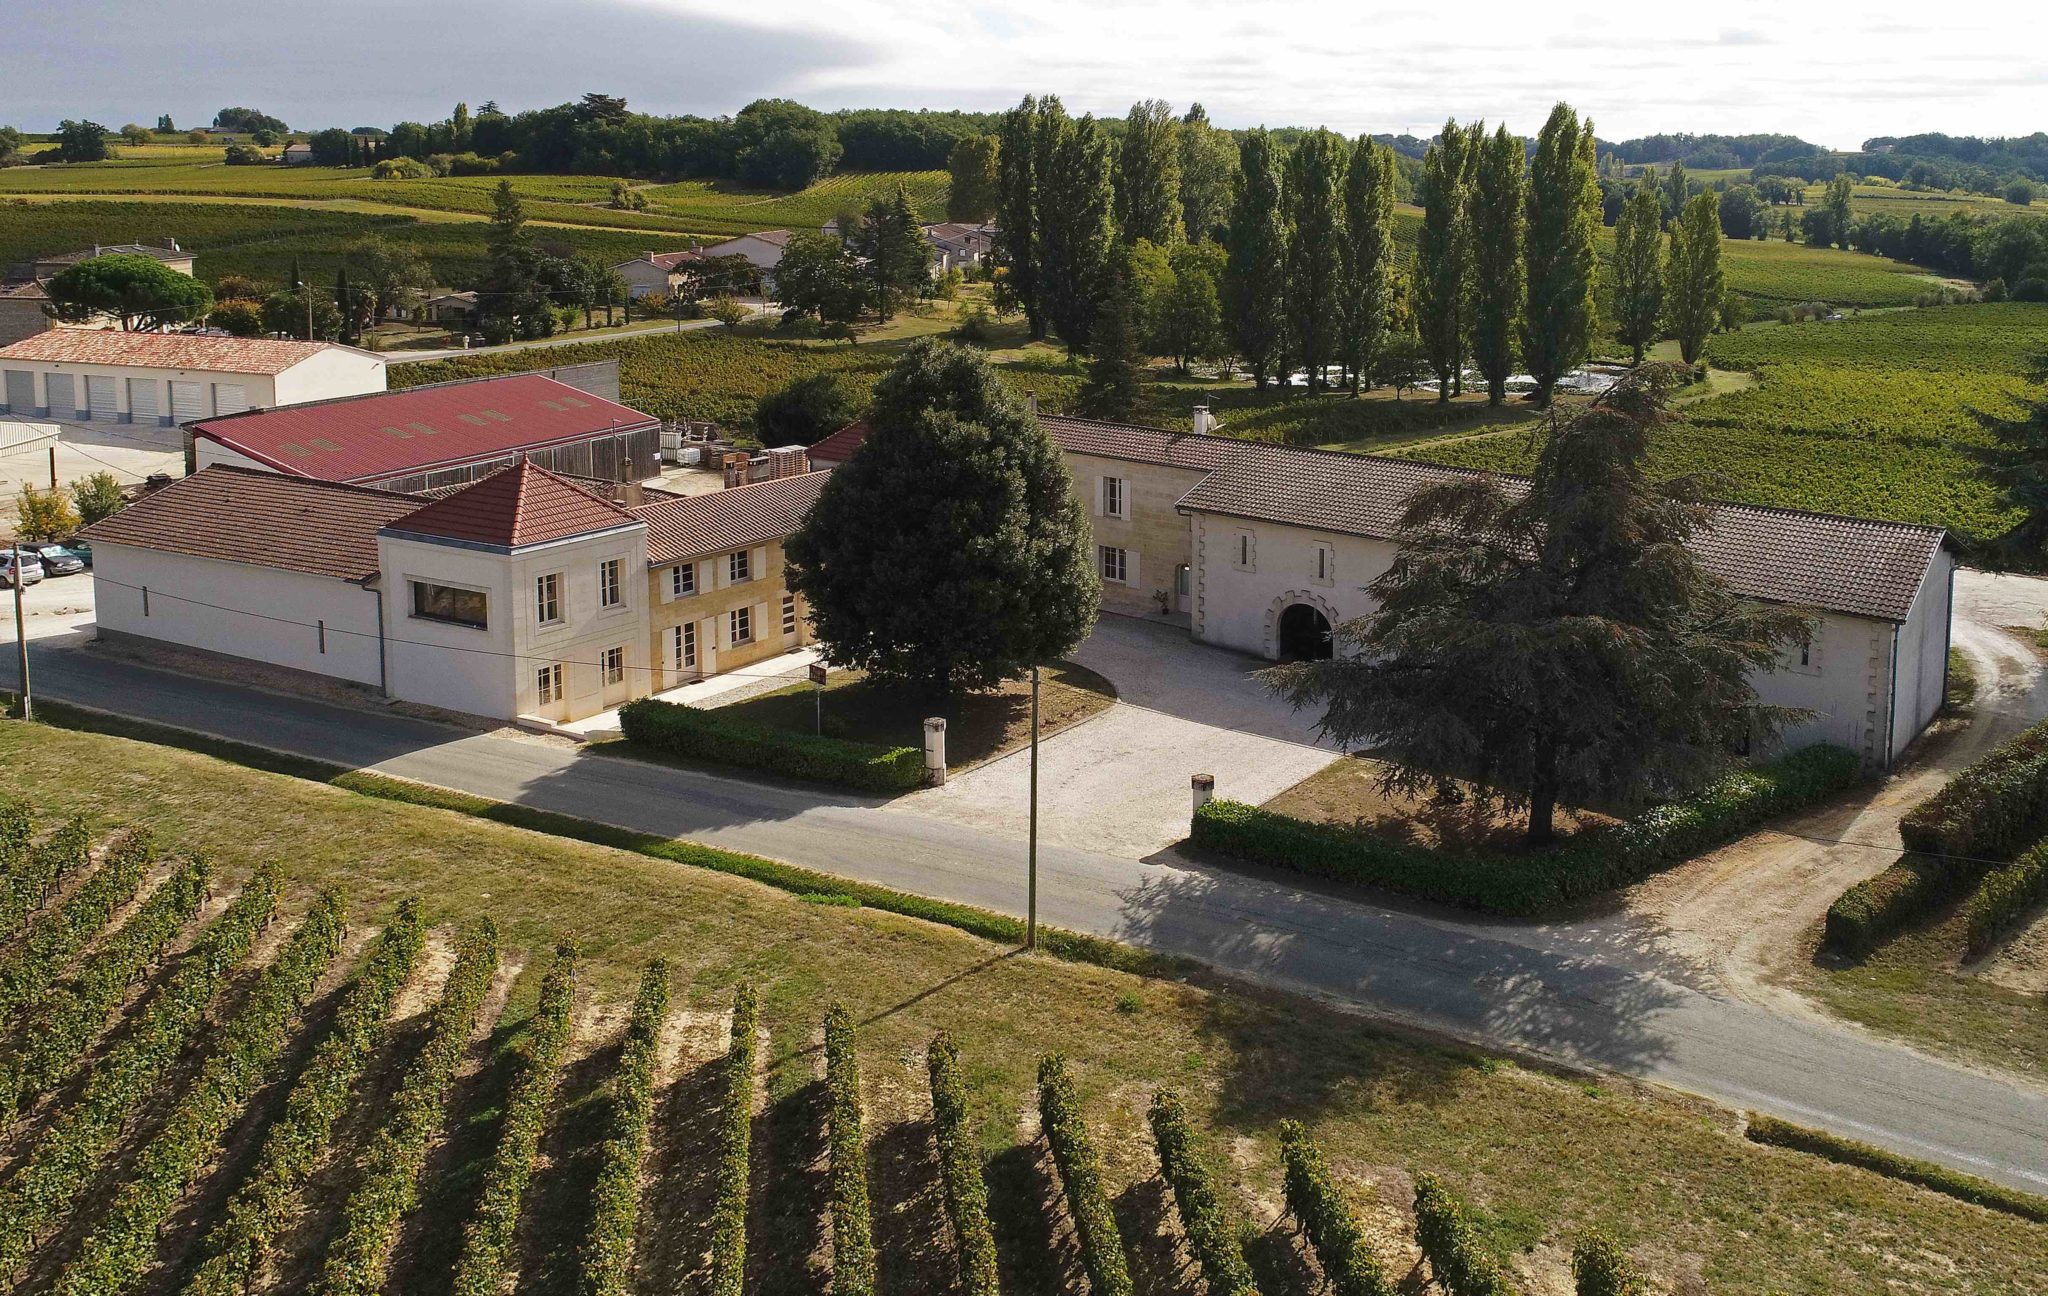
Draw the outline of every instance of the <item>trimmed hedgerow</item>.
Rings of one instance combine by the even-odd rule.
[[[639,1212],[639,1181],[652,1113],[657,1046],[669,999],[669,966],[657,958],[644,972],[627,1031],[611,1094],[608,1132],[599,1153],[600,1162],[593,1190],[593,1218],[583,1258],[583,1290],[590,1296],[621,1296],[630,1289],[635,1231]]]
[[[2010,931],[2043,899],[2048,897],[2048,842],[2043,842],[2006,867],[1992,872],[1969,901],[1966,910],[1966,951],[1970,958],[1987,952]]]
[[[342,1208],[339,1230],[324,1258],[322,1272],[313,1289],[323,1296],[372,1296],[383,1289],[392,1245],[403,1219],[417,1203],[422,1170],[432,1136],[443,1123],[453,1080],[498,967],[497,930],[487,917],[466,929],[458,944],[456,961],[435,1009],[426,1043],[405,1075],[383,1124],[368,1147],[361,1176]]]
[[[720,1112],[719,1149],[712,1228],[710,1290],[713,1296],[741,1296],[745,1265],[756,1049],[759,1017],[758,990],[751,984],[744,984],[736,992],[728,1051],[722,1064],[725,1091]]]
[[[1693,796],[1653,808],[1626,823],[1552,852],[1521,857],[1496,853],[1437,851],[1390,841],[1351,828],[1305,821],[1238,802],[1215,800],[1195,811],[1190,841],[1196,846],[1253,863],[1387,890],[1487,912],[1522,915],[1538,913],[1639,880],[1726,842],[1768,819],[1814,803],[1853,783],[1861,767],[1853,752],[1819,744],[1756,768],[1734,772]]]
[[[1954,893],[1976,872],[1965,874],[1941,861],[1924,856],[1908,854],[1882,872],[1845,890],[1830,906],[1825,917],[1823,942],[1829,949],[1849,957],[1863,957],[1920,916]]]
[[[1476,1237],[1462,1203],[1435,1175],[1424,1173],[1416,1176],[1415,1203],[1417,1241],[1437,1283],[1453,1296],[1509,1296],[1512,1291],[1497,1262]]]
[[[298,1203],[301,1189],[327,1154],[334,1126],[348,1105],[355,1086],[386,1034],[390,1009],[415,968],[426,935],[417,900],[404,899],[347,990],[326,1033],[294,1083],[281,1116],[267,1134],[249,1179],[239,1188],[204,1243],[206,1259],[185,1288],[187,1296],[238,1296],[247,1290]]]
[[[997,1255],[988,1210],[988,1195],[980,1155],[968,1123],[965,1088],[956,1046],[948,1033],[941,1031],[931,1043],[928,1060],[936,1145],[948,1215],[952,1228],[964,1296],[999,1296]]]
[[[1746,1137],[1753,1142],[1804,1152],[1863,1169],[1972,1203],[2039,1223],[2048,1223],[2048,1197],[2013,1189],[1933,1163],[1905,1157],[1874,1146],[1752,1112],[1747,1114]]]
[[[1647,1287],[1624,1249],[1601,1229],[1591,1227],[1574,1244],[1571,1261],[1576,1296],[1647,1296]]]
[[[21,1013],[32,1009],[50,990],[59,971],[105,926],[115,910],[135,894],[155,853],[147,830],[130,829],[122,831],[104,851],[101,864],[61,907],[32,926],[23,942],[0,963],[0,1020],[14,1020]]]
[[[832,784],[875,793],[904,792],[923,785],[926,774],[922,750],[914,747],[889,747],[789,732],[726,717],[714,711],[643,698],[620,707],[621,732],[628,741],[668,754],[764,771],[799,780]]]
[[[531,1175],[555,1090],[558,1067],[568,1040],[575,988],[577,948],[567,940],[556,947],[554,962],[543,979],[537,1011],[528,1029],[518,1069],[510,1084],[499,1141],[484,1171],[481,1199],[467,1228],[452,1287],[457,1296],[493,1296],[503,1284],[520,1209]]]
[[[1092,1296],[1132,1296],[1133,1289],[1119,1231],[1102,1182],[1099,1160],[1080,1110],[1078,1095],[1063,1055],[1055,1054],[1043,1058],[1039,1071],[1039,1092],[1042,1129],[1050,1147],[1080,1246],[1082,1262],[1089,1279]]]
[[[158,1233],[182,1194],[214,1155],[233,1120],[284,1053],[300,1011],[341,949],[345,926],[343,906],[338,894],[323,893],[236,1013],[210,1035],[210,1053],[196,1079],[175,1104],[167,1120],[126,1171],[109,1210],[86,1236],[54,1285],[55,1296],[120,1296],[144,1273],[155,1257]]]
[[[832,1227],[832,1296],[871,1296],[875,1289],[875,1261],[854,1023],[845,1006],[835,1003],[828,1011],[823,1025],[828,1099],[828,1145]]]
[[[80,1097],[54,1121],[0,1193],[0,1282],[12,1277],[45,1227],[74,1205],[133,1116],[144,1108],[159,1082],[203,1026],[206,1009],[274,913],[277,899],[277,875],[268,868],[258,872],[137,1018],[132,1029],[95,1064]]]
[[[2030,728],[1956,774],[1939,792],[1916,806],[1900,820],[1900,833],[1908,850],[1939,856],[1961,857],[1981,863],[2008,860],[2048,832],[2048,721]]]
[[[17,1111],[65,1078],[76,1067],[87,1044],[100,1032],[108,1015],[135,982],[154,966],[207,896],[211,869],[206,859],[188,857],[99,950],[89,956],[71,982],[46,993],[28,1028],[22,1034],[21,1048],[0,1073],[0,1125],[5,1125]]]
[[[1162,1090],[1156,1093],[1148,1115],[1164,1178],[1170,1188],[1183,1231],[1210,1296],[1258,1296],[1256,1283],[1208,1171],[1193,1146],[1193,1137],[1182,1102],[1173,1091]]]
[[[1280,1135],[1285,1203],[1306,1234],[1317,1259],[1336,1296],[1394,1296],[1395,1288],[1364,1238],[1362,1228],[1341,1193],[1320,1152],[1298,1121],[1282,1121]]]
[[[16,860],[0,886],[0,941],[13,936],[31,914],[42,906],[60,879],[72,870],[84,866],[89,858],[92,838],[82,816],[76,816]]]

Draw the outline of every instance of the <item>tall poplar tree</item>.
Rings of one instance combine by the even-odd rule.
[[[999,205],[1001,183],[999,153],[1000,143],[997,135],[972,135],[961,137],[948,154],[949,179],[947,216],[950,221],[976,223],[988,221]]]
[[[1663,313],[1662,214],[1659,190],[1652,179],[1645,178],[1634,186],[1619,215],[1615,229],[1614,298],[1619,340],[1631,348],[1633,365],[1641,365],[1647,348],[1657,340]]]
[[[1470,136],[1453,121],[1449,121],[1425,153],[1420,195],[1424,208],[1415,275],[1415,310],[1427,358],[1438,381],[1438,401],[1449,401],[1463,369],[1469,248],[1467,158]]]
[[[1349,149],[1341,137],[1320,128],[1304,137],[1287,156],[1283,168],[1283,218],[1290,232],[1287,249],[1285,301],[1296,350],[1307,371],[1308,388],[1312,392],[1327,386],[1323,370],[1334,359],[1340,337],[1345,236],[1343,188]]]
[[[1240,361],[1251,372],[1255,385],[1262,390],[1284,363],[1287,339],[1287,320],[1285,308],[1287,231],[1282,217],[1281,182],[1272,137],[1263,127],[1246,133],[1239,143],[1239,176],[1227,234],[1224,285],[1225,326]]]
[[[1193,104],[1182,119],[1178,139],[1180,159],[1180,195],[1184,233],[1189,241],[1222,240],[1229,218],[1233,186],[1238,170],[1238,146],[1229,133],[1212,127],[1201,104]]]
[[[1601,216],[1592,121],[1583,124],[1568,103],[1557,103],[1539,135],[1527,190],[1526,255],[1528,292],[1522,333],[1524,363],[1537,384],[1538,402],[1548,406],[1558,380],[1585,361],[1589,353],[1595,321],[1595,238]]]
[[[1666,271],[1667,318],[1685,364],[1696,363],[1709,336],[1719,319],[1724,287],[1717,197],[1706,191],[1690,200],[1672,228]]]
[[[1505,398],[1506,381],[1514,370],[1516,343],[1524,299],[1523,224],[1525,148],[1503,125],[1478,148],[1469,203],[1471,235],[1471,347],[1474,365],[1488,379],[1488,405],[1499,406]]]
[[[1101,309],[1109,255],[1115,236],[1111,148],[1106,134],[1091,115],[1072,120],[1062,113],[1042,119],[1038,141],[1036,231],[1040,289],[1047,321],[1073,354],[1087,350],[1090,330]]]
[[[1353,146],[1345,180],[1345,221],[1341,351],[1355,393],[1362,383],[1370,385],[1390,326],[1396,276],[1394,226],[1394,163],[1392,151],[1376,145],[1369,135],[1361,135]]]
[[[1183,229],[1179,135],[1181,127],[1164,101],[1153,99],[1132,105],[1117,154],[1115,181],[1116,213],[1119,235],[1127,245],[1145,239],[1163,248],[1181,240]]]
[[[1042,115],[1062,112],[1057,98],[1050,98],[1043,104],[1027,94],[1019,105],[1003,114],[998,133],[995,215],[997,227],[991,254],[996,268],[995,293],[998,309],[1023,311],[1031,338],[1044,339],[1046,326],[1038,273],[1037,220],[1037,143]]]

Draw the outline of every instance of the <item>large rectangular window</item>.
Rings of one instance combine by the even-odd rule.
[[[686,563],[671,567],[671,598],[679,598],[695,594],[697,589],[697,567],[695,563]]]
[[[729,555],[729,583],[734,584],[744,583],[752,579],[751,560],[750,551],[740,550]]]
[[[678,671],[695,668],[697,664],[697,648],[696,625],[691,621],[671,628],[671,659],[673,669]]]
[[[782,621],[782,631],[785,636],[796,635],[798,623],[796,597],[793,593],[785,592],[782,597],[781,607]]]
[[[751,619],[751,607],[742,607],[731,611],[729,615],[729,640],[731,644],[738,645],[750,642],[754,636]]]
[[[621,560],[613,559],[599,563],[600,606],[604,608],[618,607],[622,601]]]
[[[601,658],[603,683],[609,686],[623,682],[625,672],[623,647],[614,647],[603,651]]]
[[[1128,517],[1125,479],[1118,477],[1104,476],[1102,480],[1102,513],[1107,516],[1122,519]]]
[[[1100,546],[1100,575],[1105,582],[1121,584],[1127,583],[1128,554],[1124,547]]]
[[[563,698],[563,669],[559,662],[539,667],[536,678],[537,696],[538,704],[542,706],[552,705]]]
[[[543,625],[558,623],[562,620],[560,600],[560,573],[547,573],[536,578],[536,621]]]
[[[487,599],[485,592],[459,588],[422,581],[412,581],[412,615],[418,618],[449,623],[482,630],[488,628]]]

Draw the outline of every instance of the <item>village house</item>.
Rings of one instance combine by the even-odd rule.
[[[167,239],[163,245],[133,244],[111,245],[37,258],[9,269],[0,279],[0,347],[60,326],[47,311],[50,300],[44,283],[73,264],[98,256],[119,254],[148,256],[180,274],[193,275],[194,255],[179,248],[175,239]],[[108,321],[95,321],[90,327],[105,327]]]
[[[977,264],[992,253],[996,226],[990,224],[947,222],[923,226],[923,232],[935,251],[934,274],[943,274],[949,270]]]
[[[218,415],[385,390],[386,360],[373,353],[333,343],[248,339],[193,334],[55,329],[0,347],[0,413],[70,422],[110,422],[171,426]]]
[[[630,299],[637,301],[650,295],[670,295],[680,284],[679,266],[700,255],[692,250],[665,252],[649,250],[631,260],[614,265],[612,269],[626,282]]]

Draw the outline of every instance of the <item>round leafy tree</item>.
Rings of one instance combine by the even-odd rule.
[[[877,385],[867,441],[827,482],[803,527],[786,542],[789,581],[807,600],[819,641],[834,664],[863,668],[873,676],[941,691],[988,688],[1069,651],[1090,631],[1100,600],[1099,580],[1090,559],[1091,533],[1060,451],[1030,414],[1003,390],[981,354],[955,344],[922,340]]]
[[[117,317],[125,330],[156,328],[203,318],[213,305],[213,297],[207,286],[190,275],[173,270],[151,257],[137,254],[112,254],[93,257],[73,264],[50,279],[46,287],[56,317],[69,322],[85,322],[102,315]]]

